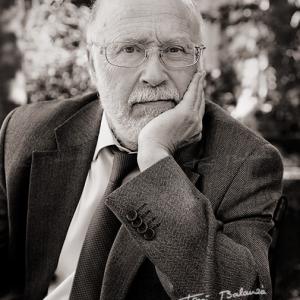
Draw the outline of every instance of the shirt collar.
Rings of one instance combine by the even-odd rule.
[[[105,112],[103,112],[100,127],[97,143],[94,154],[93,159],[94,160],[96,160],[100,151],[106,147],[115,145],[121,151],[122,151],[133,154],[134,153],[138,153],[136,152],[130,151],[130,150],[120,145],[109,126],[106,116]]]

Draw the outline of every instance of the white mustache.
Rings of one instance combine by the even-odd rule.
[[[160,86],[155,88],[147,87],[136,87],[130,95],[128,100],[129,104],[134,104],[139,103],[156,101],[161,100],[173,100],[177,103],[179,103],[180,97],[179,92],[173,88],[171,88],[167,86]]]

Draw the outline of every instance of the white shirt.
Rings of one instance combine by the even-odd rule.
[[[50,284],[48,290],[48,294],[43,300],[67,300],[69,297],[79,257],[81,250],[89,224],[98,203],[102,198],[108,183],[112,168],[113,162],[113,154],[107,146],[115,145],[120,149],[129,152],[126,148],[122,147],[117,141],[110,130],[105,114],[103,112],[98,139],[93,158],[79,202],[69,227],[60,255],[54,278]],[[137,168],[125,178],[126,181],[139,173]]]

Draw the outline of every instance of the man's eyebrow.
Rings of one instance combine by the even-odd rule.
[[[148,40],[150,39],[145,37],[129,36],[122,36],[122,37],[115,40],[113,41],[116,42],[130,42],[144,44],[151,43],[152,41]]]
[[[180,44],[184,43],[185,44],[190,44],[192,42],[191,39],[190,39],[185,36],[175,36],[173,37],[169,37],[165,39],[164,38],[160,40],[162,42],[168,44],[173,44],[175,43]]]
[[[152,39],[147,38],[149,37],[140,37],[134,36],[136,37],[130,36],[126,36],[128,37],[123,37],[115,41],[120,42],[132,42],[146,45],[156,42]],[[191,39],[188,38],[183,36],[177,36],[179,37],[174,37],[165,39],[163,38],[159,39],[159,44],[190,44],[192,43]]]
[[[192,42],[191,40],[185,37],[177,37],[173,38],[163,39],[162,42],[168,44],[191,44]]]

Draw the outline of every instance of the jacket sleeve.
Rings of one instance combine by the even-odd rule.
[[[0,133],[0,298],[7,292],[9,288],[8,275],[9,268],[8,263],[8,255],[9,233],[8,221],[7,200],[6,188],[5,171],[4,165],[5,159],[4,154],[5,142],[5,137],[6,129],[8,125],[10,118],[14,111],[8,114],[8,115],[3,122]]]
[[[271,240],[269,232],[273,225],[272,218],[277,201],[281,195],[282,173],[282,162],[277,150],[267,143],[260,146],[246,157],[242,162],[229,187],[223,197],[221,202],[214,211],[210,200],[195,187],[172,157],[168,157],[160,161],[112,193],[107,199],[106,203],[125,225],[146,255],[156,267],[159,277],[169,284],[162,284],[172,299],[176,299],[201,294],[203,298],[208,295],[210,299],[228,299],[233,297],[233,293],[242,294],[248,299],[272,299],[271,292],[271,285],[269,273],[268,250]],[[145,222],[151,224],[154,215],[155,225],[149,236],[137,232],[130,223],[128,217],[134,217],[134,212],[141,208],[150,210],[151,214],[144,217]],[[246,296],[248,292],[255,294]],[[150,236],[154,232],[156,237]]]

